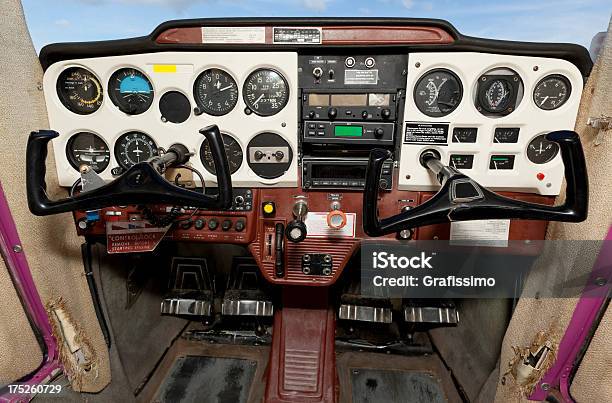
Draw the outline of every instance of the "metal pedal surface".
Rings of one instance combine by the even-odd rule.
[[[404,306],[404,320],[409,323],[419,323],[453,326],[459,324],[459,313],[455,307],[436,307],[414,306]]]
[[[364,306],[360,305],[342,304],[339,309],[339,318],[345,320],[361,321],[365,322],[382,323],[392,323],[392,312],[391,308],[381,307]]]
[[[237,316],[250,316],[269,317],[273,315],[273,305],[271,301],[264,300],[224,299],[222,305],[222,315]]]
[[[212,307],[209,301],[193,299],[167,298],[162,300],[160,309],[162,314],[170,315],[203,316],[210,316],[212,312]]]

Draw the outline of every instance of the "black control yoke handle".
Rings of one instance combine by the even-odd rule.
[[[390,151],[381,149],[373,149],[370,153],[363,199],[363,226],[366,234],[375,237],[427,225],[457,221],[463,221],[485,219],[515,219],[578,222],[584,221],[587,217],[589,191],[586,164],[583,151],[578,134],[572,131],[557,131],[546,134],[546,139],[558,143],[565,169],[566,191],[565,201],[562,205],[550,206],[516,200],[502,196],[481,186],[475,181],[452,167],[444,165],[435,151],[426,151],[421,155],[420,163],[435,174],[441,186],[438,192],[429,200],[411,209],[387,218],[378,219],[378,193],[380,177],[384,161],[391,157]]]
[[[115,180],[101,187],[60,200],[50,200],[47,194],[45,181],[46,169],[47,146],[50,141],[58,136],[57,132],[50,130],[42,130],[31,133],[28,139],[26,158],[26,182],[28,203],[31,213],[41,216],[79,210],[91,210],[120,205],[149,204],[172,204],[185,206],[223,210],[230,208],[232,204],[232,187],[229,166],[221,134],[217,125],[212,125],[199,130],[208,140],[216,170],[216,175],[219,192],[215,197],[176,186],[162,176],[153,162],[142,162],[133,166]]]

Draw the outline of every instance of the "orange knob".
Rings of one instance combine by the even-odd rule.
[[[339,229],[343,228],[346,224],[347,222],[347,218],[345,213],[339,210],[331,210],[327,215],[327,223],[330,228],[335,229]]]

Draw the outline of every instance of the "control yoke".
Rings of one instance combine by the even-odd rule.
[[[33,214],[42,216],[78,210],[91,210],[120,205],[163,203],[202,208],[222,210],[229,209],[232,203],[232,186],[228,162],[219,128],[215,124],[199,130],[209,142],[212,156],[216,169],[218,188],[218,195],[212,196],[179,187],[166,180],[162,174],[166,168],[185,163],[189,157],[188,151],[183,147],[171,148],[164,156],[134,165],[114,181],[89,191],[84,191],[78,195],[59,200],[50,200],[47,195],[45,178],[46,170],[47,144],[59,135],[56,131],[42,130],[31,133],[28,139],[26,161],[26,182],[28,203],[30,210]]]
[[[422,226],[440,223],[485,219],[515,219],[578,222],[586,220],[588,207],[588,182],[585,158],[578,134],[572,131],[557,131],[546,134],[546,139],[558,143],[565,168],[566,194],[564,204],[557,206],[550,206],[511,199],[500,195],[483,187],[471,178],[452,167],[443,164],[436,150],[425,150],[420,157],[420,163],[435,174],[441,186],[437,193],[429,200],[411,209],[387,218],[379,219],[377,205],[380,176],[384,161],[391,157],[390,151],[381,149],[373,149],[370,153],[363,196],[363,224],[365,233],[373,237],[380,236]]]

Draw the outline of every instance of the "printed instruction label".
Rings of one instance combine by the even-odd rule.
[[[308,234],[307,237],[312,238],[355,238],[355,227],[356,213],[346,213],[347,223],[342,229],[333,229],[328,226],[327,221],[327,212],[308,212],[304,222],[306,225]]]
[[[450,245],[480,246],[501,247],[508,247],[510,220],[506,219],[493,219],[491,220],[481,220],[467,221],[451,222],[450,231]]]
[[[107,251],[109,254],[116,253],[146,252],[153,251],[164,237],[171,226],[161,227],[156,227],[144,221],[123,221],[119,222],[106,222]]]
[[[378,69],[370,70],[354,70],[346,69],[345,72],[344,85],[376,85],[378,82]]]
[[[321,44],[322,38],[322,29],[315,27],[273,27],[273,44]]]
[[[423,144],[436,144],[447,145],[448,141],[449,123],[443,123],[413,122],[406,122],[405,130],[404,143]]]
[[[265,27],[202,27],[202,43],[211,44],[266,44],[265,31]]]

